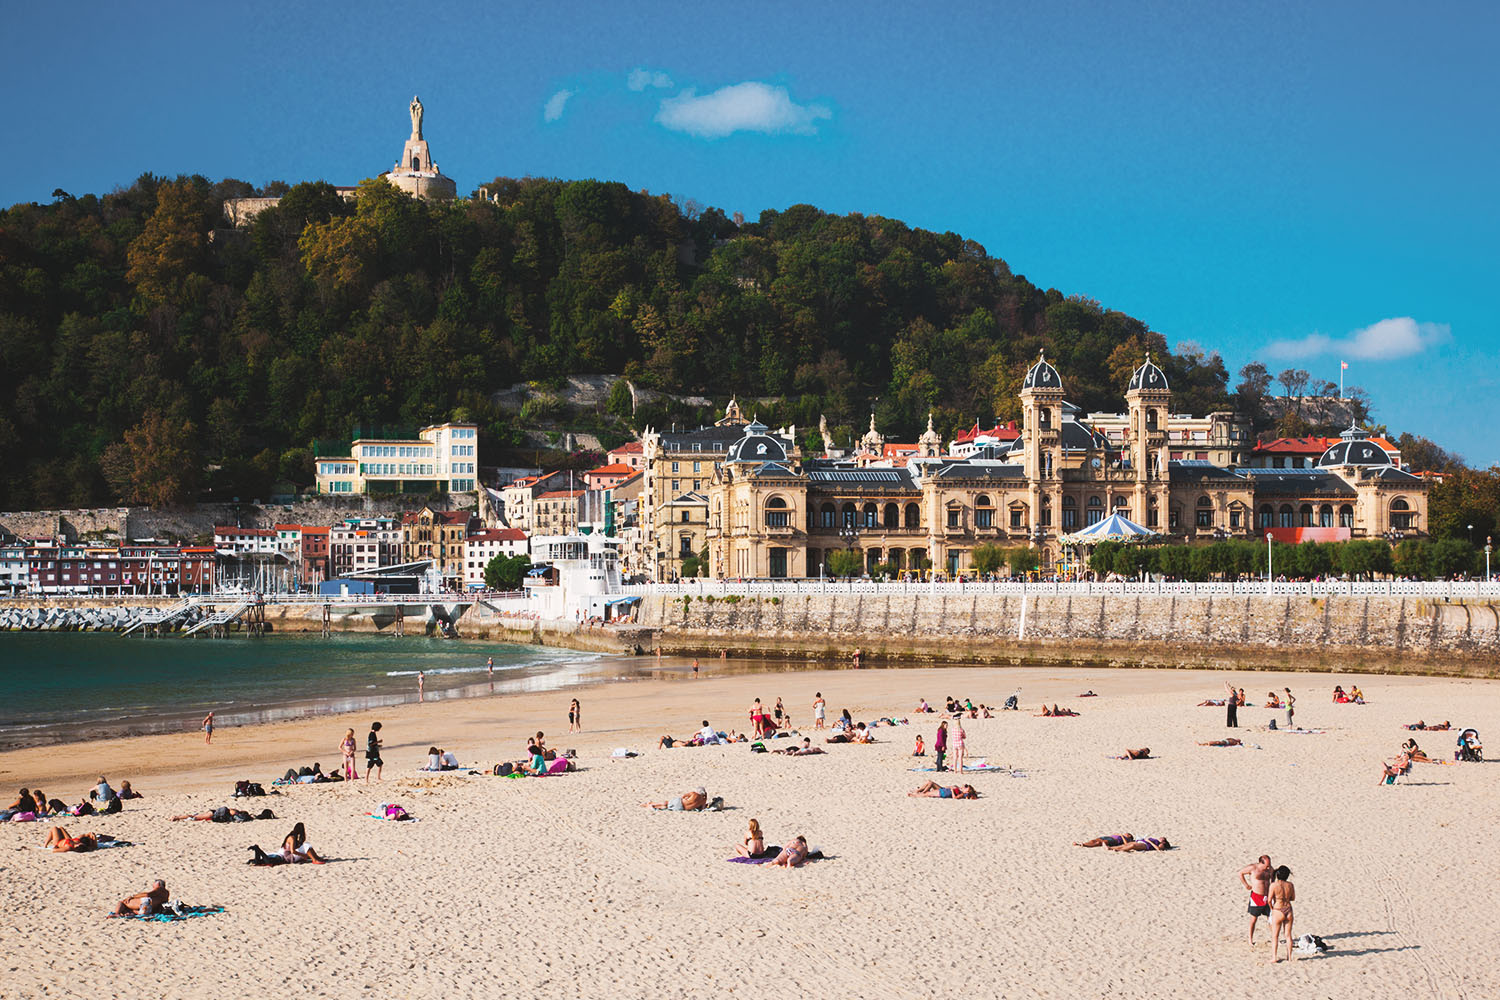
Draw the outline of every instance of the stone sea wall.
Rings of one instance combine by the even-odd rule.
[[[842,594],[723,599],[651,597],[644,599],[640,625],[659,630],[661,645],[670,652],[797,658],[847,663],[857,647],[867,663],[914,662],[1033,664],[1074,662],[1116,666],[1388,672],[1500,676],[1500,606],[1487,602],[1458,602],[1399,596],[1333,596],[1031,595],[1027,596]]]

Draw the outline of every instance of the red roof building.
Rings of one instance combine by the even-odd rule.
[[[1248,466],[1255,468],[1315,468],[1324,453],[1330,448],[1340,443],[1341,437],[1304,436],[1300,437],[1279,438],[1256,444],[1252,450]],[[1383,449],[1389,457],[1393,466],[1401,468],[1401,455],[1399,449],[1387,439],[1380,437],[1370,437],[1369,442]]]
[[[609,451],[608,457],[611,464],[621,464],[629,466],[632,470],[640,470],[644,465],[643,447],[641,442],[636,441],[627,443]]]
[[[608,489],[618,485],[635,474],[635,469],[630,465],[623,463],[613,463],[587,471],[583,475],[583,480],[589,489]]]

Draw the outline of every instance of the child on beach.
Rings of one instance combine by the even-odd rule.
[[[357,780],[358,776],[355,761],[355,756],[357,748],[357,742],[353,728],[349,728],[340,745],[341,750],[344,760],[344,775],[347,780]]]
[[[367,784],[373,772],[377,781],[383,780],[382,775],[383,761],[381,757],[381,740],[378,734],[381,729],[381,723],[377,721],[371,724],[371,728],[367,737],[366,760],[366,772],[365,779]]]
[[[911,756],[918,757],[925,756],[925,748],[922,735],[920,733],[916,737],[915,748]]]

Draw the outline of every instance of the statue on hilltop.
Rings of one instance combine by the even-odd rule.
[[[409,106],[412,128],[412,139],[418,141],[422,140],[422,122],[424,110],[419,98],[414,96]]]

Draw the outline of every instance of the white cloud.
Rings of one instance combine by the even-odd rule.
[[[815,134],[817,121],[832,118],[832,110],[817,104],[799,105],[792,101],[786,89],[753,80],[724,87],[700,97],[692,87],[663,101],[655,120],[666,128],[709,139],[725,137],[737,131],[753,131],[767,133]]]
[[[627,86],[631,91],[640,92],[648,88],[665,89],[673,87],[673,81],[668,74],[662,71],[653,71],[638,67],[627,75]]]
[[[569,89],[561,89],[551,96],[544,105],[544,120],[549,123],[557,121],[562,117],[567,102],[576,92]]]
[[[1335,354],[1345,359],[1377,361],[1392,360],[1412,356],[1452,338],[1449,325],[1415,321],[1413,317],[1397,317],[1383,320],[1342,337],[1313,333],[1298,339],[1273,341],[1267,348],[1267,354],[1273,358],[1296,359]]]

